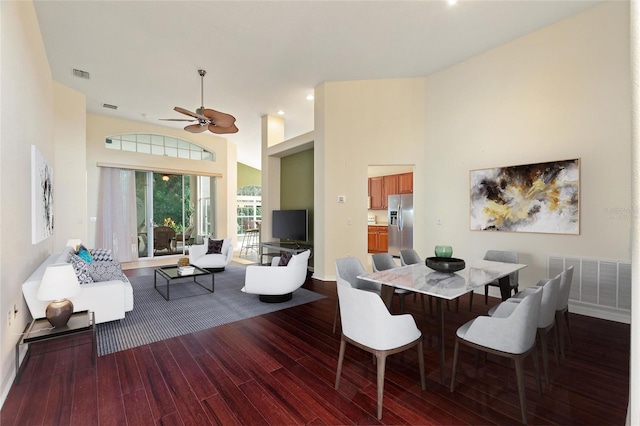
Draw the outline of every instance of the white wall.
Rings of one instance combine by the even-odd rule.
[[[56,205],[58,167],[54,163],[55,159],[53,121],[53,93],[51,75],[32,2],[4,2],[0,3],[0,38],[2,42],[0,54],[0,87],[2,94],[0,109],[0,220],[0,321],[0,401],[4,401],[14,377],[14,350],[18,337],[30,317],[21,293],[21,284],[52,250],[53,238],[48,238],[35,245],[31,245],[31,204],[30,200],[31,182],[30,170],[31,144],[36,145],[47,161],[53,166],[54,186],[54,209]],[[19,311],[11,326],[7,326],[7,314],[16,303]]]
[[[366,265],[366,164],[415,164],[414,189],[415,220],[414,247],[426,258],[437,244],[451,244],[457,257],[481,257],[488,248],[517,250],[528,267],[520,273],[523,285],[531,285],[546,274],[546,254],[561,254],[609,259],[630,259],[630,219],[625,215],[610,217],[605,208],[630,208],[630,82],[629,59],[629,3],[608,2],[425,78],[324,83],[316,91],[316,154],[322,162],[316,169],[316,185],[325,187],[316,204],[316,219],[320,211],[325,215],[321,224],[316,220],[316,235],[324,235],[326,240],[316,239],[316,275],[321,278],[334,279],[334,259],[349,255],[357,257]],[[474,169],[577,158],[581,158],[581,234],[577,236],[541,234],[479,232],[469,230],[469,171]],[[338,205],[335,200],[338,194],[346,194],[350,202]]]

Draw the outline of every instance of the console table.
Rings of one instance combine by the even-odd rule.
[[[291,242],[260,242],[259,258],[259,262],[261,265],[265,265],[263,261],[263,256],[265,256],[269,259],[279,255],[284,252],[296,254],[300,253],[306,250],[312,250],[314,248],[310,245],[298,244]]]

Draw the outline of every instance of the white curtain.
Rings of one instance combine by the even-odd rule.
[[[138,245],[136,219],[136,200],[135,171],[105,167],[101,167],[99,188],[98,215],[96,223],[96,248],[103,248],[110,249],[115,260],[122,262],[138,261]]]

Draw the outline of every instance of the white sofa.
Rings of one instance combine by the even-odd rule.
[[[133,310],[133,292],[131,284],[127,281],[117,280],[81,284],[81,293],[70,299],[74,306],[74,312],[87,310],[94,311],[96,324],[125,318],[125,313]],[[39,285],[47,266],[54,263],[65,263],[69,260],[68,249],[63,252],[51,254],[31,275],[22,285],[23,295],[33,318],[40,318],[45,317],[45,310],[50,301],[43,301],[36,298]]]
[[[207,254],[208,248],[208,242],[209,238],[205,237],[203,245],[192,245],[189,249],[189,262],[191,264],[204,269],[210,269],[216,271],[223,271],[233,258],[233,246],[230,238],[223,239],[221,253],[217,254]]]
[[[246,269],[245,284],[241,291],[253,294],[258,294],[261,301],[269,303],[275,303],[287,301],[292,298],[292,292],[296,290],[304,284],[306,280],[308,268],[308,261],[311,253],[309,249],[292,256],[286,266],[278,266],[281,257],[274,257],[271,266],[248,265]]]

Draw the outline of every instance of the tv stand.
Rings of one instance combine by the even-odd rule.
[[[260,243],[259,262],[261,265],[270,264],[271,257],[272,258],[279,255],[284,252],[288,252],[294,254],[300,253],[306,250],[312,250],[314,248],[310,245],[301,244],[294,241],[281,241],[279,242],[264,242]],[[269,259],[266,264],[263,260],[265,256]]]

